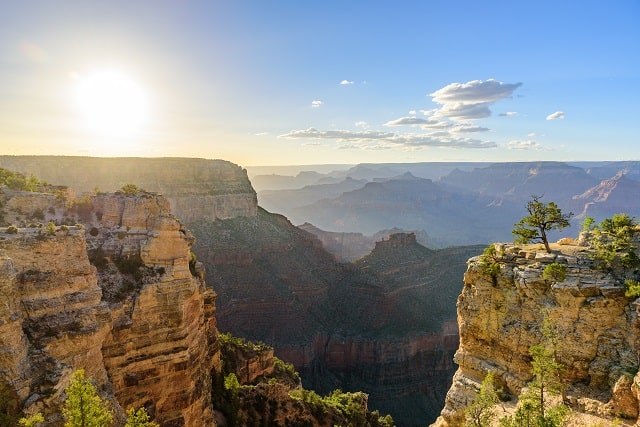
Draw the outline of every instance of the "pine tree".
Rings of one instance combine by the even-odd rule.
[[[485,377],[481,385],[479,392],[469,406],[465,410],[465,414],[466,420],[465,427],[486,427],[490,426],[495,414],[493,410],[493,406],[498,403],[499,399],[498,393],[495,389],[494,384],[494,378],[492,373],[488,373]]]
[[[82,368],[72,374],[69,386],[65,390],[67,397],[62,411],[65,419],[65,427],[103,427],[111,425],[113,417],[103,401],[99,396],[93,383],[85,377],[85,373]]]

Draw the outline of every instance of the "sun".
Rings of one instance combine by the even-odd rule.
[[[90,132],[99,136],[113,138],[121,138],[132,137],[141,132],[148,118],[148,102],[147,97],[141,86],[125,74],[117,70],[109,69],[80,78],[76,90],[76,102],[77,108],[83,119],[85,125]]]

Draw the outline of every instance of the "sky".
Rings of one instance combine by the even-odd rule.
[[[579,160],[639,160],[640,110],[640,0],[589,1],[393,1],[165,0],[107,1],[0,1],[0,155],[161,156],[221,158],[243,166],[371,162]]]

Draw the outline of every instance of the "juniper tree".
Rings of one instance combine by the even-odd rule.
[[[516,238],[516,243],[528,243],[537,241],[543,243],[547,252],[551,252],[548,241],[547,232],[554,229],[561,230],[571,225],[569,221],[574,213],[563,214],[560,208],[552,201],[546,204],[541,201],[541,197],[536,195],[532,195],[530,200],[527,204],[526,208],[529,214],[514,225],[512,233]]]

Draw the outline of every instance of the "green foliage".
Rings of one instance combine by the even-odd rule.
[[[35,176],[31,175],[28,177],[21,173],[10,171],[6,169],[0,168],[0,186],[6,186],[11,189],[16,190],[33,192],[38,191],[39,186],[45,186],[46,182],[38,180]]]
[[[19,420],[18,423],[20,426],[29,427],[36,427],[41,423],[45,422],[44,416],[39,412],[29,417],[24,417]]]
[[[563,366],[557,362],[555,355],[558,339],[554,325],[545,314],[541,331],[545,338],[543,342],[530,347],[529,353],[532,358],[531,362],[533,379],[528,385],[527,391],[520,396],[520,404],[514,415],[501,419],[499,424],[503,427],[552,427],[561,426],[569,411],[565,405],[550,406],[549,397],[563,394],[564,388],[560,376]]]
[[[590,231],[594,229],[595,225],[595,220],[593,217],[585,216],[582,222],[582,227],[583,231]]]
[[[540,201],[541,196],[532,195],[530,200],[527,204],[526,208],[529,214],[514,225],[512,233],[516,238],[515,242],[524,244],[537,241],[543,243],[547,252],[551,253],[546,232],[556,229],[559,230],[566,228],[570,225],[569,221],[573,213],[563,214],[559,207],[553,201],[546,204]]]
[[[258,353],[270,350],[273,348],[261,341],[256,343],[250,341],[243,338],[234,336],[229,333],[218,333],[218,339],[222,347],[234,348],[241,351],[246,354],[253,353]]]
[[[46,227],[45,230],[46,235],[52,236],[55,235],[57,227],[53,221],[49,221],[49,222]]]
[[[373,420],[368,416],[367,405],[368,398],[366,394],[362,392],[343,392],[337,389],[327,396],[322,397],[312,390],[297,389],[289,392],[290,397],[305,403],[316,417],[321,419],[331,409],[345,417],[348,421],[350,425],[367,425],[372,422],[384,427],[390,427],[395,424],[390,414],[380,418],[379,413],[374,414]]]
[[[291,383],[297,385],[301,384],[301,379],[293,364],[285,362],[277,357],[274,357],[274,375],[280,378],[286,379]]]
[[[137,195],[141,190],[139,187],[134,184],[126,184],[119,190],[126,195]]]
[[[86,377],[83,368],[73,373],[68,387],[64,390],[67,396],[62,410],[65,421],[65,427],[103,427],[111,425],[113,417],[103,400],[99,396],[95,387],[91,381]]]
[[[11,226],[7,227],[6,233],[9,234],[17,234],[19,230],[18,229],[15,225],[9,225]]]
[[[627,279],[624,283],[625,295],[628,298],[635,298],[633,299],[640,297],[640,282],[636,280],[631,279]]]
[[[236,395],[240,386],[237,376],[233,373],[229,373],[224,379],[224,386],[225,390],[227,390],[233,394],[231,395]]]
[[[466,417],[465,427],[489,427],[496,415],[493,410],[493,406],[499,402],[499,396],[494,385],[494,377],[492,373],[488,373],[485,377],[481,385],[479,392],[469,406],[465,410],[465,419]]]
[[[491,245],[484,249],[483,253],[480,257],[481,268],[483,273],[491,276],[495,286],[497,279],[500,272],[500,267],[499,260],[504,254],[498,254],[495,245]]]
[[[140,408],[136,410],[134,408],[130,408],[127,412],[127,420],[124,427],[159,427],[159,424],[153,421],[151,421],[149,416],[144,408]]]
[[[635,234],[638,233],[638,222],[627,214],[621,213],[605,219],[593,229],[590,243],[594,250],[592,258],[596,264],[597,268],[605,270],[614,270],[617,268],[636,269],[640,267],[640,260],[632,246],[632,240]]]
[[[545,281],[554,283],[563,282],[566,278],[566,272],[567,270],[566,265],[554,262],[546,266],[543,271],[542,276]]]

